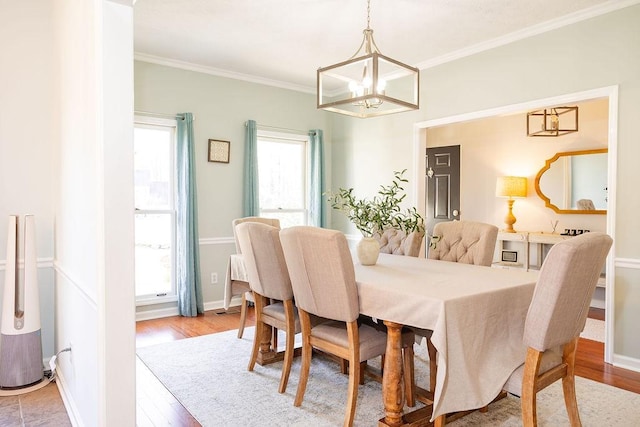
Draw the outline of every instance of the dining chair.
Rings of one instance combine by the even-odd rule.
[[[382,234],[375,236],[380,245],[380,252],[389,254],[402,255],[417,257],[419,254],[423,239],[425,234],[424,231],[416,231],[412,232],[407,235],[404,231],[392,228],[384,230]]]
[[[300,324],[296,308],[293,303],[293,292],[279,237],[279,228],[256,222],[244,222],[236,226],[236,233],[242,253],[255,305],[255,331],[252,352],[248,367],[248,371],[253,371],[259,351],[277,351],[277,347],[271,348],[271,328],[281,329],[285,331],[286,337],[284,360],[278,392],[285,393],[293,359],[295,334],[300,332]]]
[[[435,224],[428,251],[428,259],[479,265],[484,266],[491,266],[497,241],[498,227],[490,224],[470,221],[449,221]],[[437,353],[430,339],[432,331],[414,328],[417,339],[426,338],[430,370],[430,392],[434,392],[435,388],[437,365],[436,361]]]
[[[468,221],[449,221],[435,224],[428,252],[428,259],[440,260],[486,266],[491,266],[495,249],[498,231],[498,227],[490,224]]]
[[[240,295],[242,297],[240,321],[237,338],[242,338],[246,322],[247,310],[249,304],[254,302],[251,289],[248,282],[240,280],[235,280],[231,279],[231,297]],[[246,222],[254,222],[269,225],[280,229],[280,224],[279,219],[258,217],[253,216],[251,217],[247,217],[235,219],[232,222],[232,227],[234,235],[235,245],[237,254],[242,254],[241,250],[236,232],[236,225]]]
[[[563,395],[571,426],[581,426],[575,390],[574,368],[577,344],[581,332],[584,328],[592,296],[613,240],[605,233],[591,232],[558,243],[551,248],[541,268],[524,325],[523,342],[527,347],[526,357],[523,364],[514,371],[504,386],[504,390],[521,398],[522,422],[525,427],[537,426],[536,403],[536,393],[562,378]]]
[[[283,250],[291,281],[302,330],[302,358],[300,376],[294,406],[301,406],[309,377],[313,348],[349,361],[348,393],[344,421],[344,426],[351,426],[354,420],[360,375],[361,362],[383,355],[386,348],[386,333],[369,325],[358,323],[359,311],[359,299],[353,262],[345,236],[340,231],[304,226],[286,228],[280,232]],[[330,320],[318,325],[313,325],[310,321],[310,315],[316,315]],[[410,368],[405,365],[405,370]]]

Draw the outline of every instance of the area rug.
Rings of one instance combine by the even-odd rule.
[[[583,338],[595,341],[604,342],[605,328],[605,321],[587,318],[584,330],[580,335],[582,339]]]
[[[347,388],[347,376],[340,373],[337,364],[329,359],[314,356],[306,392],[301,407],[294,407],[293,403],[299,376],[299,357],[294,360],[287,390],[284,394],[277,394],[282,362],[264,366],[257,365],[253,373],[247,370],[254,328],[246,328],[243,340],[236,338],[237,331],[233,331],[180,340],[137,349],[138,356],[166,387],[203,426],[341,426],[343,421]],[[576,386],[581,417],[584,426],[629,426],[640,425],[640,395],[577,377]],[[520,426],[520,399],[511,396],[491,405],[487,413],[475,413],[447,425],[456,426]],[[373,426],[384,416],[380,384],[368,378],[359,389],[355,426]],[[538,394],[538,417],[540,426],[569,426],[559,381]],[[428,385],[428,362],[424,345],[416,346],[416,378],[419,385]]]

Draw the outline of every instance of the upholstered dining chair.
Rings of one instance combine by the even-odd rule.
[[[468,221],[450,221],[435,224],[428,251],[428,259],[470,264],[484,266],[491,266],[495,249],[498,231],[498,227],[490,224]],[[426,337],[430,369],[430,391],[434,393],[437,366],[436,361],[436,350],[430,339],[432,331],[420,329],[414,329],[417,338]]]
[[[230,279],[231,287],[230,294],[231,297],[240,295],[242,297],[241,308],[240,322],[238,330],[238,338],[242,338],[246,322],[247,309],[250,302],[254,302],[251,289],[247,281]],[[256,222],[272,226],[280,229],[280,224],[279,219],[258,217],[253,216],[235,219],[232,222],[232,227],[234,235],[235,245],[237,254],[242,254],[238,239],[236,232],[236,225],[246,222]]]
[[[348,392],[344,422],[344,426],[352,426],[355,414],[361,362],[383,355],[386,348],[386,332],[365,324],[358,324],[359,310],[359,299],[353,262],[345,236],[338,231],[306,226],[299,226],[282,230],[280,234],[284,253],[300,318],[302,333],[302,359],[300,376],[294,406],[301,406],[308,382],[313,347],[322,351],[349,361],[349,371]],[[318,325],[311,325],[310,315],[319,316],[330,320]]]
[[[404,231],[392,228],[388,228],[376,237],[380,244],[380,252],[390,254],[418,257],[425,233],[423,231],[416,231],[412,232],[407,235]]]
[[[248,371],[253,371],[259,351],[277,351],[276,347],[270,350],[269,343],[262,338],[271,335],[270,327],[284,330],[286,334],[286,341],[283,367],[278,392],[284,393],[286,388],[293,359],[295,334],[300,332],[300,324],[296,308],[293,303],[293,292],[279,237],[279,228],[256,222],[244,222],[236,226],[236,233],[242,253],[255,305],[256,326],[251,357],[248,367]]]
[[[551,248],[541,268],[525,322],[523,342],[527,347],[526,358],[521,366],[515,370],[503,388],[510,393],[521,397],[522,422],[525,427],[537,426],[536,403],[536,393],[558,380],[562,379],[564,399],[571,426],[581,426],[575,390],[574,368],[576,351],[579,335],[584,328],[592,296],[613,240],[604,233],[591,232],[558,243]]]
[[[486,266],[490,266],[492,262],[497,238],[498,228],[490,224],[468,221],[452,221],[448,222],[442,222],[435,224],[428,253],[428,258],[431,259],[463,263]]]

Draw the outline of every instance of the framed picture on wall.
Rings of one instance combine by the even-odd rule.
[[[230,155],[230,141],[226,141],[213,139],[208,139],[208,161],[211,162],[229,163]]]

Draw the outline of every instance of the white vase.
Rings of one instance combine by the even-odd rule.
[[[371,237],[363,237],[358,243],[356,247],[356,253],[359,261],[361,265],[375,265],[377,261],[380,252],[380,248],[379,243],[375,238]]]

